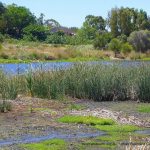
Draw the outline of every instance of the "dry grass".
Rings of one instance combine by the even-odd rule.
[[[53,45],[41,43],[33,42],[27,42],[15,41],[11,42],[9,41],[5,41],[2,45],[2,47],[0,51],[0,58],[3,59],[9,59],[32,60],[58,60],[76,58],[93,58],[102,59],[108,57],[109,59],[109,55],[107,55],[107,53],[102,51],[96,50],[93,49],[92,46],[84,46],[76,47],[78,46]]]

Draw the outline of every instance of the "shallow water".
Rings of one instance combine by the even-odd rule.
[[[57,130],[53,128],[49,128],[49,130],[44,133],[45,134],[39,136],[35,136],[30,134],[23,135],[18,137],[19,138],[12,138],[1,140],[0,141],[0,147],[12,145],[17,144],[34,143],[46,140],[54,139],[55,138],[69,140],[74,139],[89,138],[101,136],[106,135],[106,133],[102,131],[93,131],[93,132],[91,131],[87,132],[80,130],[68,130],[70,129],[64,130]]]
[[[50,70],[63,69],[71,67],[73,64],[77,64],[80,62],[74,62],[76,63],[70,62],[38,62],[34,63],[27,63],[11,64],[0,64],[0,70],[1,70],[7,74],[15,75],[16,74],[23,74],[29,71],[35,71],[39,69],[42,70],[46,71]],[[121,64],[121,66],[125,67],[129,66],[133,66],[135,67],[145,64],[150,64],[150,61],[94,61],[92,62],[84,62],[82,63],[91,64],[97,64],[108,65],[112,65],[116,63],[117,65],[117,63]]]
[[[150,136],[150,129],[145,130],[135,131],[135,133],[143,135],[147,135]]]

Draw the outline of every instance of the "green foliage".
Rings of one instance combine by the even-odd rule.
[[[142,30],[140,31],[135,31],[132,33],[130,35],[128,39],[129,43],[132,44],[136,51],[141,52],[145,52],[150,49],[150,31],[146,30]]]
[[[46,32],[46,28],[45,27],[41,25],[32,24],[28,26],[23,29],[24,37],[25,40],[34,41],[39,40],[40,41],[44,41],[46,38],[47,37]]]
[[[60,117],[59,121],[65,123],[77,123],[81,124],[94,125],[113,125],[115,122],[114,121],[110,119],[106,119],[100,118],[89,116],[65,116],[61,118]]]
[[[114,8],[109,12],[108,17],[108,23],[111,30],[111,33],[113,37],[117,37],[119,35],[118,26],[118,9],[116,8]]]
[[[90,40],[94,40],[96,36],[96,34],[101,32],[104,31],[105,31],[106,23],[104,19],[100,16],[98,16],[88,15],[87,17],[86,15],[85,22],[84,21],[83,26],[79,32],[78,31],[79,36],[85,39]]]
[[[108,46],[110,50],[117,52],[119,52],[121,49],[121,41],[116,38],[115,38],[113,39],[112,39]]]
[[[146,12],[142,10],[138,11],[137,9],[131,8],[126,7],[128,8],[120,7],[122,8],[114,8],[109,12],[108,19],[108,23],[112,33],[113,37],[116,37],[122,34],[129,36],[131,32],[135,31],[136,30],[141,30],[150,29],[150,21],[148,20],[148,16]]]
[[[7,6],[7,9],[4,15],[4,17],[6,21],[6,27],[5,32],[15,38],[19,38],[22,37],[23,29],[24,28],[30,24],[35,23],[35,19],[34,15],[30,12],[30,10],[24,7],[18,6],[14,4]]]
[[[119,39],[122,43],[126,43],[127,41],[127,36],[123,34],[122,34],[116,38]]]
[[[47,40],[46,38],[46,43],[53,44],[66,44],[66,36],[64,35],[60,35],[56,33],[54,34],[48,35]]]
[[[101,33],[103,34],[98,34],[96,38],[93,43],[94,43],[93,46],[94,44],[94,48],[99,49],[106,49],[109,42],[111,41],[112,37],[110,33]]]
[[[125,43],[121,45],[121,51],[125,54],[131,52],[133,49],[132,44],[131,46],[128,42],[126,43]]]
[[[45,141],[38,143],[34,143],[21,145],[19,146],[28,150],[63,150],[61,149],[66,150],[67,148],[65,141],[60,139],[53,139],[51,140]]]

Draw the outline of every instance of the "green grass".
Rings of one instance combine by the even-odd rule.
[[[145,105],[147,104],[138,106],[138,111],[142,113],[150,113],[150,104]]]
[[[65,141],[60,139],[53,139],[51,140],[45,141],[38,143],[27,144],[21,145],[21,147],[26,149],[29,150],[63,150],[61,149],[66,150],[67,148]]]
[[[110,119],[106,119],[100,118],[89,116],[75,116],[69,115],[71,116],[67,115],[69,116],[65,116],[59,119],[60,122],[67,123],[76,123],[80,124],[95,125],[112,125],[116,123],[114,121]]]

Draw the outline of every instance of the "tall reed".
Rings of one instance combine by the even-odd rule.
[[[127,100],[137,100],[150,102],[150,65],[145,65],[145,64],[138,66],[125,66],[120,63],[111,63],[110,65],[98,64],[85,64],[77,64],[69,68],[65,69],[56,69],[49,71],[43,71],[40,69],[35,72],[30,72],[26,74],[21,76],[9,77],[4,76],[4,74],[0,74],[1,83],[0,84],[0,92],[3,97],[12,99],[16,97],[18,93],[22,92],[24,94],[29,93],[33,96],[38,97],[51,99],[55,99],[65,96],[63,95],[68,95],[74,97],[81,98],[92,99],[96,101],[104,101]]]

